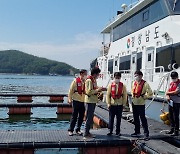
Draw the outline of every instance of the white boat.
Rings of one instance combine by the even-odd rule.
[[[102,46],[100,52],[100,56],[95,60],[91,63],[91,67],[98,66],[102,71],[98,80],[99,87],[100,86],[106,87],[111,80],[112,76],[114,72],[122,72],[122,81],[127,87],[129,93],[131,90],[131,85],[134,78],[134,73],[136,70],[140,70],[144,73],[144,78],[150,85],[153,90],[157,95],[156,97],[160,98],[164,97],[164,94],[167,89],[167,86],[170,81],[169,78],[169,74],[172,70],[176,70],[180,75],[180,67],[177,65],[180,64],[180,0],[139,0],[139,1],[129,6],[125,4],[122,5],[123,11],[118,11],[118,13],[114,20],[107,24],[107,26],[102,30],[103,38]],[[159,108],[162,106],[160,104]]]

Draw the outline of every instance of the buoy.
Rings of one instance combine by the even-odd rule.
[[[55,113],[60,114],[71,114],[73,109],[72,108],[71,106],[67,107],[57,107],[57,112]]]
[[[94,123],[102,128],[106,128],[107,126],[105,122],[101,119],[96,116],[95,117],[94,115],[93,120]]]
[[[31,107],[9,107],[9,112],[8,113],[9,115],[18,114],[18,115],[21,114],[32,114],[31,109]]]
[[[169,119],[169,112],[164,112],[160,115],[160,119],[163,121],[165,121]]]
[[[18,96],[17,98],[17,102],[32,102],[33,100],[32,101],[32,96],[25,96],[21,95],[23,96]]]
[[[50,96],[49,102],[61,102],[62,103],[64,101],[64,97],[62,96]]]
[[[160,119],[165,123],[163,124],[170,125],[169,114],[169,112],[165,112],[162,110],[161,109],[162,114],[160,115]]]
[[[163,122],[167,125],[170,125],[170,122],[171,121],[167,120]]]

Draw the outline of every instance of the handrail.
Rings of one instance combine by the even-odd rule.
[[[160,69],[160,73],[164,72],[164,67],[162,66],[156,66],[158,67],[149,68],[141,69],[141,71],[144,70],[153,70]]]
[[[130,73],[133,71],[131,70],[119,70],[119,72],[121,72],[125,74],[129,72]]]

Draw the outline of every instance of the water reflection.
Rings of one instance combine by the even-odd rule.
[[[71,115],[63,114],[62,115],[58,115],[57,118],[34,118],[29,115],[10,115],[9,118],[1,119],[0,120],[0,126],[1,130],[5,130],[24,129],[34,130],[47,129],[63,129],[67,130],[69,125],[69,120]]]

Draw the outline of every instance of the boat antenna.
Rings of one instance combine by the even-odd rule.
[[[132,4],[133,4],[132,0],[131,0],[130,7],[131,8],[132,8]]]
[[[114,8],[114,6],[115,0],[113,0],[113,4],[112,13],[113,11],[112,16],[114,16],[114,11],[115,13]]]
[[[108,5],[110,6],[109,9],[109,20],[110,22],[112,17],[113,19],[114,11],[114,0],[112,1],[112,5]]]

